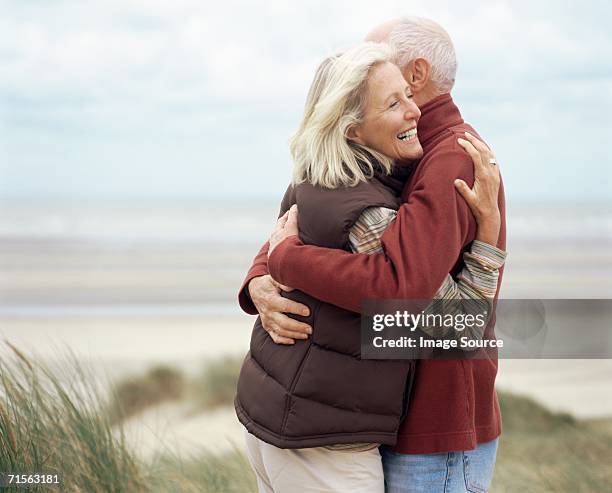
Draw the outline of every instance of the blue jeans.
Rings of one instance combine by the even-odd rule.
[[[499,438],[486,443],[480,444],[476,449],[468,451],[417,455],[399,454],[392,452],[388,447],[381,447],[381,452],[385,481],[385,493],[486,493],[492,481]]]

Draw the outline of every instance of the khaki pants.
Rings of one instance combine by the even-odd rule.
[[[331,450],[323,448],[281,449],[262,441],[245,430],[245,434],[248,458],[256,474],[259,493],[329,493],[333,492],[348,493],[384,493],[384,479],[381,458],[378,448],[362,452]]]

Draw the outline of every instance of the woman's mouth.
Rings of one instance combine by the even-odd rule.
[[[410,140],[415,140],[417,136],[417,128],[415,127],[411,129],[397,135],[397,138],[405,142],[412,141]]]

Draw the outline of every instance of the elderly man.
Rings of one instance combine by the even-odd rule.
[[[282,285],[298,289],[324,301],[358,313],[362,300],[370,298],[398,298],[431,299],[448,272],[457,273],[462,265],[462,254],[475,238],[476,223],[467,206],[455,192],[453,184],[457,176],[473,173],[471,160],[455,140],[467,130],[476,133],[463,120],[450,94],[455,79],[456,61],[453,45],[447,33],[433,21],[417,18],[401,18],[376,27],[367,37],[368,41],[388,41],[398,49],[400,68],[422,113],[417,132],[425,152],[401,194],[403,204],[393,225],[387,229],[382,238],[385,253],[371,256],[307,245],[300,242],[295,221],[288,221],[284,228],[279,227],[274,236],[285,240],[278,244],[268,259],[268,244],[264,245],[254,261],[239,296],[241,307],[250,314],[259,313],[265,328],[276,343],[292,343],[294,339],[307,337],[310,328],[284,314],[304,314],[307,308],[279,296]],[[396,447],[382,450],[386,488],[392,492],[427,492],[486,491],[492,478],[501,420],[494,384],[497,371],[496,360],[422,360],[418,365],[407,416],[400,429]],[[505,249],[505,207],[502,187],[499,202],[502,217],[498,248]],[[500,272],[497,294],[502,279]]]

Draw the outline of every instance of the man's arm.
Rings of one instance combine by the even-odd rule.
[[[435,313],[444,305],[444,313],[451,313],[455,315],[479,315],[486,306],[487,324],[494,311],[493,304],[498,284],[499,270],[505,262],[506,252],[485,242],[474,240],[470,249],[463,254],[464,267],[455,280],[449,273],[433,297],[437,302],[430,305],[425,309],[425,313]],[[371,254],[383,253],[381,238],[382,234],[397,217],[397,211],[382,207],[370,207],[364,211],[352,227],[349,236],[352,253],[366,253]],[[472,340],[481,340],[486,326],[475,325],[466,327],[464,331],[458,331],[453,326],[420,324],[419,328],[426,334],[436,339],[444,339],[466,337]],[[466,348],[462,346],[462,349],[469,351],[479,349],[475,346]],[[442,306],[439,300],[444,300]]]
[[[267,259],[269,243],[265,242],[256,256],[239,291],[238,300],[241,307],[246,313],[253,315],[260,315],[262,325],[276,343],[281,344],[293,344],[296,339],[306,339],[313,329],[308,325],[291,318],[285,314],[293,314],[308,316],[309,312],[308,307],[280,295],[281,288],[288,289],[284,286],[279,286],[268,274]],[[279,218],[287,211],[295,201],[293,188],[290,184],[283,198],[280,209]]]
[[[263,245],[254,259],[245,279],[240,289],[238,299],[240,306],[247,314],[254,315],[258,315],[258,311],[253,301],[249,292],[249,285],[251,280],[257,277],[269,275],[267,263],[268,261],[268,254],[269,242],[266,241]],[[282,217],[295,202],[295,195],[293,186],[290,183],[282,199],[278,217]]]
[[[261,248],[254,259],[245,279],[240,289],[238,299],[241,308],[248,314],[253,315],[257,315],[258,311],[253,302],[248,289],[251,280],[257,277],[268,275],[267,257],[269,244],[267,241]]]
[[[273,278],[282,283],[290,285],[324,301],[358,312],[364,298],[398,298],[431,299],[449,272],[452,272],[464,248],[475,237],[476,224],[467,204],[455,190],[454,182],[458,177],[471,185],[473,181],[473,165],[471,159],[455,142],[453,147],[421,163],[422,169],[406,203],[400,209],[396,220],[381,237],[385,254],[376,255],[356,254],[302,244],[297,237],[290,237],[276,247],[268,260],[268,269]]]

